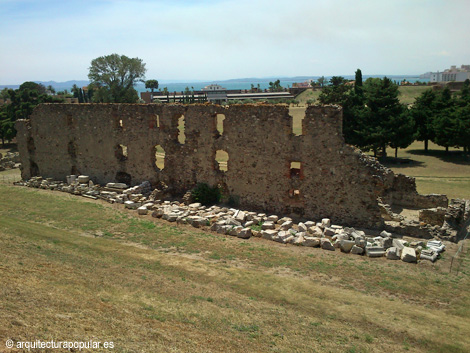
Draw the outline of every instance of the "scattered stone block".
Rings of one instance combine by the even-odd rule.
[[[408,263],[415,262],[417,261],[417,257],[416,254],[415,249],[414,249],[410,247],[404,247],[401,252],[401,260]]]
[[[248,239],[252,236],[252,232],[251,228],[249,228],[245,227],[247,228],[242,228],[236,237],[244,239]]]
[[[391,233],[384,230],[384,232],[383,230],[380,234],[380,236],[383,238],[391,238],[392,236],[392,234]]]
[[[147,207],[143,206],[142,206],[138,208],[137,207],[138,214],[141,215],[146,215],[148,214],[148,210]]]
[[[398,260],[400,259],[400,255],[398,253],[398,249],[395,247],[391,247],[386,250],[386,258],[390,260]]]
[[[262,230],[271,230],[275,229],[275,224],[273,222],[269,221],[265,222],[264,222],[261,227]]]
[[[321,248],[325,250],[335,251],[335,248],[329,239],[323,238],[319,241],[321,241]]]
[[[355,254],[360,255],[364,253],[364,248],[360,247],[356,245],[354,245],[351,249],[350,253],[353,254]]]
[[[303,232],[307,232],[308,230],[307,226],[303,223],[301,221],[298,225],[298,227],[299,231]]]
[[[379,246],[371,246],[365,248],[366,254],[369,257],[380,257],[384,256],[385,252],[384,248]]]
[[[261,233],[261,237],[265,239],[272,240],[273,240],[273,237],[277,235],[278,232],[276,230],[272,230],[268,229],[269,230],[262,230]]]
[[[349,253],[354,245],[355,245],[355,241],[350,240],[346,240],[344,239],[339,241],[339,246],[341,251],[347,253]]]
[[[293,224],[294,223],[290,220],[288,220],[281,224],[281,229],[283,230],[287,230],[291,228],[292,228]]]
[[[324,236],[332,236],[336,234],[334,230],[330,228],[325,228],[324,232],[323,233]]]
[[[320,238],[316,237],[305,236],[304,238],[304,242],[302,244],[303,246],[310,247],[316,247],[320,246],[321,240],[320,242]]]
[[[326,228],[326,227],[330,227],[331,223],[330,219],[326,218],[323,218],[321,222],[322,225]]]

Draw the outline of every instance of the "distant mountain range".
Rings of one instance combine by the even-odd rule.
[[[181,80],[163,80],[159,81],[161,87],[168,86],[182,87],[186,86],[191,87],[197,87],[212,83],[216,83],[221,85],[230,87],[235,85],[238,87],[245,86],[250,89],[250,85],[260,83],[264,88],[271,81],[279,79],[286,87],[288,83],[297,82],[303,82],[309,80],[317,80],[320,76],[303,76],[287,77],[279,76],[277,77],[271,77],[257,78],[253,77],[249,78],[242,78],[223,80],[193,80],[189,81]],[[83,87],[88,85],[90,81],[84,80],[71,80],[63,82],[49,81],[33,81],[47,87],[50,85],[57,91],[62,91],[67,89],[69,92],[75,83],[78,87]],[[406,79],[411,82],[415,81],[417,79],[423,78],[424,75],[363,75],[364,80],[370,77],[382,77],[386,76],[393,80],[399,81]],[[0,85],[0,89],[8,88],[15,89],[19,88],[20,84],[15,85]],[[145,91],[145,86],[141,83],[136,85],[136,89],[139,91]],[[343,77],[347,79],[354,79],[355,75],[344,75]],[[332,76],[324,76],[328,79]]]

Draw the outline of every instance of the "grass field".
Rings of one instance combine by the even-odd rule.
[[[431,89],[430,87],[426,86],[399,86],[399,98],[401,103],[405,104],[409,104],[414,103],[415,99],[419,96],[426,90]],[[317,101],[314,103],[318,104],[318,98],[322,90],[314,90],[308,89],[297,96],[296,98],[302,105],[306,104],[307,100],[311,99],[315,99]]]
[[[10,337],[16,341],[36,339],[114,341],[114,352],[446,352],[466,352],[470,344],[469,249],[465,246],[459,273],[448,274],[449,259],[455,248],[450,249],[437,264],[423,263],[415,265],[312,249],[287,246],[258,239],[243,240],[174,225],[147,217],[139,218],[121,208],[61,193],[0,185],[0,308],[0,346]]]

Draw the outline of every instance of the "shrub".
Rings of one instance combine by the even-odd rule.
[[[212,187],[205,183],[198,183],[195,188],[191,192],[191,196],[195,202],[199,202],[204,205],[209,205],[214,204],[219,202],[221,198],[221,193],[219,187],[216,186]]]

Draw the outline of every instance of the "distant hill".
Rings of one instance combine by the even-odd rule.
[[[80,80],[72,80],[70,81],[63,82],[47,81],[33,81],[35,82],[43,85],[46,87],[50,85],[57,91],[62,91],[66,89],[67,89],[69,92],[75,83],[78,87],[88,86],[89,82],[90,81]],[[0,85],[0,89],[9,88],[14,89],[18,89],[20,85],[19,84],[17,85]]]

